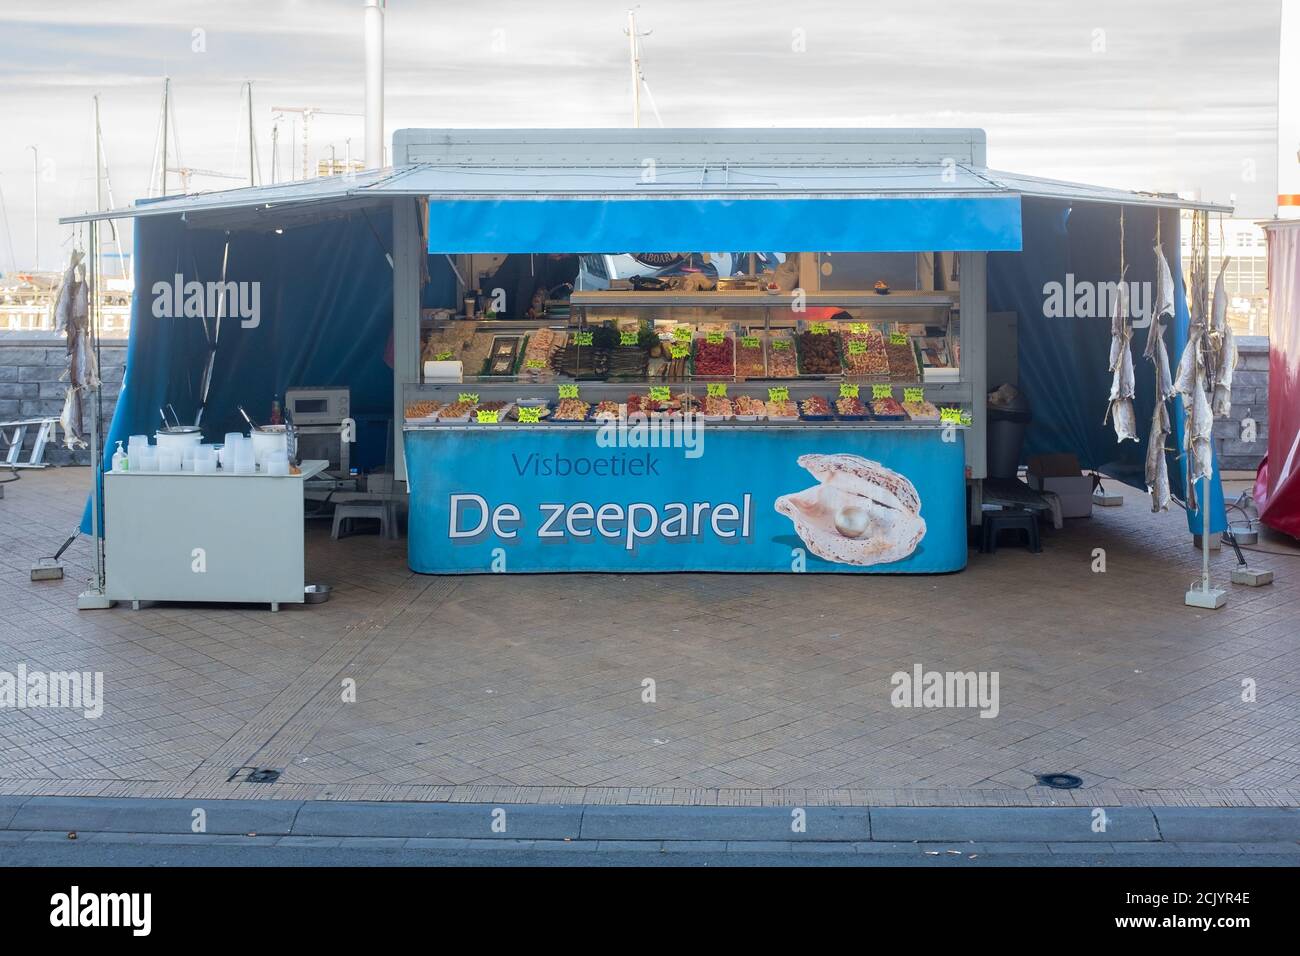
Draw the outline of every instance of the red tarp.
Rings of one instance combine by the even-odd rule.
[[[1270,345],[1268,455],[1261,467],[1256,487],[1256,500],[1262,522],[1272,528],[1300,539],[1300,221],[1282,221],[1267,225],[1268,245],[1269,329]]]

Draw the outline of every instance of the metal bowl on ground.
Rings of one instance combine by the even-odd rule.
[[[332,586],[327,584],[315,583],[304,586],[304,601],[308,604],[316,604],[323,603],[328,600],[332,592]]]

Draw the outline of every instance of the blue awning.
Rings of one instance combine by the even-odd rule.
[[[984,196],[920,196],[864,198],[618,198],[614,199],[429,197],[428,250],[434,253],[538,253],[756,249],[840,252],[983,251],[1019,251],[1021,247],[1020,198],[1012,194]]]

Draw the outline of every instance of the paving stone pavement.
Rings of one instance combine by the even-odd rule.
[[[1265,589],[1232,588],[1226,610],[1187,610],[1181,597],[1200,567],[1180,512],[1153,516],[1143,495],[1045,536],[1042,555],[1006,546],[994,556],[971,555],[968,571],[937,577],[682,574],[429,577],[410,573],[404,544],[363,535],[332,542],[323,523],[308,524],[308,577],[335,585],[331,602],[270,612],[263,607],[162,605],[80,613],[75,606],[93,557],[85,538],[68,549],[64,582],[29,582],[31,562],[54,551],[79,519],[90,472],[70,467],[22,474],[0,501],[0,669],[103,671],[106,709],[97,720],[66,710],[0,708],[0,794],[600,804],[967,806],[1037,805],[1296,806],[1300,791],[1300,558],[1265,556],[1278,581]],[[993,720],[972,709],[903,709],[890,706],[890,676],[920,664],[927,670],[998,671],[1001,709]],[[1084,787],[1060,792],[1037,785],[1037,773],[1077,773]],[[243,782],[252,766],[282,770],[275,784]],[[1215,578],[1225,580],[1233,562],[1228,550],[1215,557]],[[1105,550],[1106,572],[1092,571],[1096,547]],[[1245,680],[1256,682],[1256,701],[1241,700]],[[356,682],[356,703],[341,699],[348,678]],[[646,679],[654,680],[655,702],[642,701]]]

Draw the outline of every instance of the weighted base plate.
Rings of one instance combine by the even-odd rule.
[[[115,602],[105,597],[102,592],[95,590],[87,590],[78,595],[78,609],[82,610],[95,609],[108,609],[114,606]]]
[[[64,570],[61,564],[53,558],[41,558],[31,566],[30,577],[31,581],[61,580],[64,576]]]
[[[1247,567],[1234,569],[1231,573],[1231,583],[1254,587],[1264,586],[1273,582],[1274,574],[1272,570],[1255,569]]]
[[[1122,506],[1124,502],[1123,496],[1116,494],[1106,493],[1098,491],[1093,493],[1092,499],[1094,505],[1105,507],[1115,507]]]
[[[1185,606],[1209,609],[1217,609],[1226,605],[1226,591],[1222,589],[1215,589],[1203,590],[1199,588],[1193,588],[1186,592],[1185,601]]]

